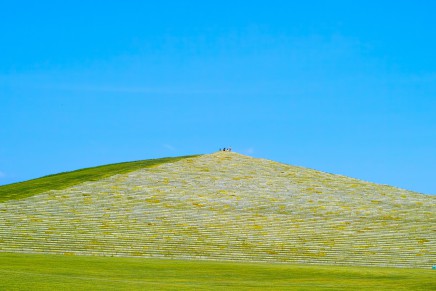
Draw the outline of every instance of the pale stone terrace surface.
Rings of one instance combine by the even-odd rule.
[[[12,200],[0,204],[0,252],[28,252],[88,255],[127,256],[282,262],[320,264],[363,265],[429,268],[436,263],[436,200],[434,196],[420,194],[388,186],[369,183],[346,177],[249,157],[230,152],[218,152],[213,154],[190,158],[78,185],[64,190],[51,191],[22,200]]]

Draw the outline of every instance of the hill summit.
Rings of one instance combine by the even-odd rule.
[[[88,255],[154,257],[188,259],[285,262],[293,263],[363,265],[428,268],[436,262],[435,233],[436,213],[436,197],[313,170],[250,157],[232,152],[218,152],[211,154],[186,158],[79,184],[65,189],[47,191],[28,198],[0,203],[0,252],[28,252]]]

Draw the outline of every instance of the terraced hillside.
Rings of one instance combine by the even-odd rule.
[[[428,268],[436,262],[436,197],[317,171],[249,157],[229,152],[219,152],[212,154],[188,158],[80,184],[65,189],[48,191],[29,198],[0,202],[0,252],[25,252],[115,256],[161,257],[165,258],[284,262],[318,264],[363,265]]]

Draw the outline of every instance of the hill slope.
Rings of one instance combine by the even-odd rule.
[[[80,184],[66,189],[49,191],[29,198],[0,203],[0,217],[4,223],[0,224],[0,252],[29,252],[177,258],[305,263],[320,264],[367,265],[428,268],[436,262],[435,234],[436,216],[436,201],[435,197],[312,170],[244,156],[236,153],[220,152],[213,154],[184,159]]]
[[[184,156],[180,157],[174,157],[155,159],[137,161],[120,163],[106,165],[82,169],[74,171],[61,173],[47,176],[23,182],[0,186],[0,202],[16,199],[20,199],[28,197],[51,190],[58,190],[67,188],[88,181],[95,181],[118,174],[126,173],[144,168],[153,166],[169,162],[173,162],[193,156]]]

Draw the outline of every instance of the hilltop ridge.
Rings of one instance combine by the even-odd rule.
[[[49,191],[21,200],[11,200],[0,204],[0,216],[5,223],[0,226],[0,251],[13,252],[63,253],[82,255],[100,255],[203,259],[214,260],[258,261],[321,264],[363,265],[428,268],[436,261],[434,229],[429,226],[436,224],[435,197],[337,175],[246,156],[233,152],[218,152],[211,154],[187,158],[79,184],[65,189]]]

